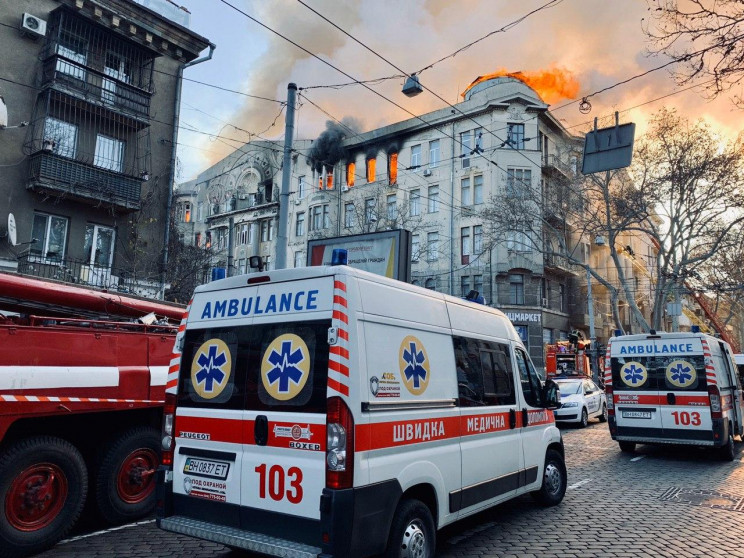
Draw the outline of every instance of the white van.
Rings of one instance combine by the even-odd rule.
[[[563,442],[552,413],[560,401],[554,382],[542,385],[511,322],[498,310],[344,266],[281,270],[229,278],[198,287],[189,308],[184,334],[177,344],[183,356],[174,358],[165,411],[158,525],[167,530],[275,556],[362,557],[386,552],[391,556],[433,556],[436,529],[526,492],[548,506],[561,502],[566,488]]]
[[[741,384],[730,346],[720,339],[698,332],[652,333],[613,337],[608,341],[605,376],[611,438],[618,441],[622,451],[633,452],[637,443],[676,444],[718,447],[723,458],[733,460],[735,456],[734,436],[741,436],[743,431],[742,418],[744,407]]]

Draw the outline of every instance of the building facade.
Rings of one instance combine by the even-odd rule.
[[[0,131],[0,218],[6,237],[0,240],[0,269],[155,296],[162,292],[161,275],[174,162],[173,132],[181,69],[211,45],[207,40],[187,29],[188,13],[167,2],[119,0],[28,0],[0,3],[0,46],[4,52],[0,90],[8,111],[8,126]]]

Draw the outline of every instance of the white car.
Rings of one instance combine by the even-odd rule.
[[[595,417],[601,422],[606,422],[608,417],[607,408],[607,402],[605,393],[595,382],[588,378],[577,378],[565,379],[557,378],[555,380],[559,387],[561,396],[561,407],[554,411],[556,421],[579,423],[581,427],[587,426],[589,419]]]

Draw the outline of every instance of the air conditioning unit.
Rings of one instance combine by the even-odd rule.
[[[302,200],[300,199],[295,199],[294,202],[295,205],[300,205],[302,202]]]
[[[542,307],[547,308],[548,306],[548,298],[542,298]]]
[[[243,200],[247,199],[248,196],[245,194],[239,194],[238,197],[238,199]]]
[[[342,192],[347,192],[349,189],[350,188],[346,185],[345,185],[343,186],[342,187]]]
[[[424,169],[423,174],[423,176],[428,177],[432,175],[432,170],[430,169]]]
[[[20,24],[20,28],[22,32],[34,38],[43,37],[46,33],[47,22],[38,17],[28,13],[23,13]]]

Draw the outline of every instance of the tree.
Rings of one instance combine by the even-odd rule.
[[[209,280],[209,274],[215,255],[211,247],[205,248],[186,244],[178,230],[177,220],[172,217],[169,239],[169,253],[168,266],[165,273],[166,281],[170,286],[165,293],[165,299],[172,302],[187,303],[193,294],[195,288]]]
[[[617,327],[621,328],[619,306],[626,303],[635,323],[643,330],[658,329],[662,326],[666,303],[694,282],[702,269],[719,251],[732,249],[736,241],[734,233],[744,222],[744,146],[741,141],[725,144],[701,121],[691,124],[670,110],[662,110],[653,117],[648,134],[637,143],[633,163],[630,169],[546,182],[544,191],[525,184],[491,200],[482,216],[489,227],[488,234],[493,241],[505,242],[519,230],[522,239],[548,260],[558,258],[588,274],[609,291],[613,316]],[[640,309],[635,279],[636,271],[647,273],[650,284],[650,318]],[[608,251],[609,267],[593,265],[583,246],[594,244],[599,237]],[[651,246],[647,254],[634,254],[634,242]]]
[[[740,84],[744,79],[744,4],[739,0],[657,0],[647,0],[651,17],[644,29],[650,43],[652,54],[665,54],[680,65],[673,72],[677,81],[680,85],[708,78],[704,83],[707,91],[712,98]],[[744,108],[744,99],[740,94],[734,96],[734,101],[740,108]]]

